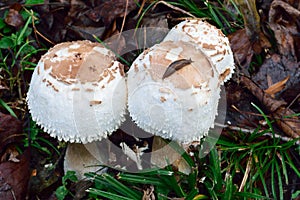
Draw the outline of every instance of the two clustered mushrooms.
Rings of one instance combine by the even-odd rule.
[[[234,69],[234,61],[228,40],[219,29],[200,19],[193,19],[184,21],[172,28],[162,42],[146,50],[136,58],[126,76],[122,64],[118,62],[113,52],[98,43],[93,43],[89,41],[81,41],[67,42],[56,45],[52,48],[42,57],[34,71],[27,97],[28,106],[33,120],[52,136],[73,143],[88,143],[105,138],[118,128],[125,119],[127,109],[133,121],[142,129],[152,134],[181,143],[187,143],[200,139],[205,136],[213,125],[216,117],[221,85],[231,77]]]

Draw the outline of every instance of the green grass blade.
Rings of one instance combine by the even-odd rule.
[[[195,188],[193,188],[185,198],[185,200],[194,200],[195,198],[194,197],[198,194],[198,190]]]
[[[275,139],[275,134],[274,129],[270,121],[263,111],[256,105],[253,103],[251,103],[252,106],[256,108],[263,117],[267,123],[269,127],[270,128],[273,135],[273,139]]]
[[[106,48],[112,51],[117,57],[118,58],[122,61],[128,66],[130,66],[130,63],[126,60],[120,55],[116,52],[112,50],[109,46],[95,35],[93,35],[94,39],[101,44]]]
[[[158,169],[147,169],[139,171],[139,174],[142,174],[146,176],[156,175],[163,176],[173,176],[174,174],[174,172],[169,170],[157,168]]]
[[[93,188],[90,188],[86,191],[88,192],[95,195],[98,195],[111,200],[117,200],[115,199],[122,200],[132,200],[132,198],[130,198],[118,195],[114,193],[103,191]]]
[[[33,17],[29,16],[24,26],[23,27],[23,28],[17,38],[17,45],[20,45],[22,42],[24,38],[25,34],[28,29],[29,24],[32,20],[32,18]]]
[[[158,0],[153,1],[146,9],[145,7],[145,9],[142,13],[138,20],[136,24],[136,28],[134,29],[137,29],[139,27],[142,20],[144,16],[147,12],[157,1]]]
[[[17,118],[17,117],[13,110],[0,98],[0,105],[7,110],[10,114],[11,115],[16,118]]]
[[[58,148],[54,146],[51,142],[46,139],[42,137],[38,137],[37,139],[45,143],[49,146],[59,155],[60,155],[60,151],[57,149]]]
[[[271,167],[271,187],[273,198],[275,200],[277,200],[277,198],[275,186],[276,185],[275,178],[275,170],[274,172],[275,168],[275,163],[276,161],[274,157],[273,157],[272,161],[270,162],[272,162]]]
[[[287,186],[289,181],[288,180],[288,175],[286,165],[285,158],[284,154],[287,152],[281,151],[280,152],[281,157],[279,158],[281,162],[282,169],[285,180],[285,183]]]
[[[224,195],[222,199],[226,200],[231,199],[233,199],[232,195],[233,193],[233,187],[232,176],[230,175],[226,177],[226,180],[225,191]]]
[[[145,176],[138,174],[133,174],[121,173],[117,176],[119,180],[125,181],[131,183],[147,184],[159,186],[163,186],[165,185],[161,182],[160,178],[151,177],[147,176]]]
[[[181,197],[185,197],[186,195],[182,188],[176,179],[176,177],[175,176],[167,177],[162,176],[161,178],[162,182],[163,182],[176,193],[177,196]]]
[[[264,191],[266,196],[269,198],[269,194],[265,179],[263,175],[264,173],[263,169],[262,169],[266,160],[268,160],[268,159],[264,154],[264,152],[261,152],[259,155],[253,154],[253,156],[257,156],[258,158],[258,162],[255,162],[256,167],[257,171],[252,177],[252,181],[256,181],[257,177],[258,176],[263,186]],[[262,162],[262,157],[265,160],[263,161]]]
[[[257,194],[246,192],[238,192],[237,194],[236,192],[236,197],[243,197],[247,199],[255,199],[253,198],[258,199],[270,199],[270,198]]]
[[[212,170],[214,178],[216,190],[221,190],[223,183],[222,175],[220,165],[220,160],[216,149],[212,149],[210,153],[209,161],[212,168]]]
[[[282,155],[285,155],[286,159],[287,157],[287,162],[290,167],[292,168],[297,175],[299,177],[300,177],[300,173],[296,166],[294,164],[290,157],[286,152],[285,154]]]
[[[172,147],[177,153],[181,155],[190,167],[195,167],[195,164],[191,157],[186,153],[186,151],[176,142],[172,141],[169,143],[167,144]]]
[[[143,194],[139,192],[131,189],[120,182],[113,177],[108,174],[102,174],[101,176],[118,192],[129,197],[130,198],[136,199],[140,199],[142,195]]]
[[[281,174],[278,162],[275,161],[275,165],[277,173],[278,184],[279,196],[280,200],[283,200],[284,199],[283,194],[283,187]]]

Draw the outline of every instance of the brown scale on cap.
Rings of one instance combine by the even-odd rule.
[[[211,80],[209,79],[215,75],[212,69],[210,61],[206,57],[200,50],[195,54],[195,49],[193,45],[183,42],[177,42],[176,47],[172,42],[168,41],[160,44],[161,48],[155,49],[155,53],[149,56],[150,64],[151,68],[150,73],[153,79],[157,81],[162,78],[162,76],[165,72],[167,68],[171,63],[176,60],[171,60],[167,59],[167,54],[172,52],[164,50],[167,49],[177,48],[179,45],[182,49],[178,56],[178,59],[191,59],[193,62],[190,64],[177,71],[164,79],[171,81],[175,87],[183,89],[189,89],[192,85],[195,87],[202,83]]]
[[[217,50],[218,52],[215,54],[220,54],[224,55],[228,54],[227,50],[223,47],[227,45],[223,40],[219,39],[225,37],[221,30],[220,30],[208,23],[203,21],[189,21],[189,23],[182,26],[182,30],[188,35],[192,38],[195,38],[200,45],[205,49],[213,50]],[[218,39],[218,40],[217,44],[208,43],[207,44],[205,40],[201,40],[200,37],[202,38],[204,36],[200,34],[198,38],[196,38],[189,33],[190,32],[189,30],[193,29],[192,32],[195,31],[197,32],[196,26],[195,25],[199,23],[200,23],[206,24],[207,28],[207,30],[203,30],[203,34],[206,35],[213,37],[212,39]],[[217,61],[220,61],[225,58],[223,57]],[[211,36],[213,35],[217,35],[217,37],[215,36]],[[221,49],[223,51],[221,51],[217,49]]]
[[[55,78],[59,80],[68,84],[74,83],[74,80],[78,79],[82,82],[94,82],[99,80],[99,76],[108,66],[113,64],[113,60],[116,59],[114,55],[110,53],[106,55],[101,54],[93,48],[98,47],[103,48],[100,44],[83,41],[77,41],[74,45],[78,44],[80,47],[70,48],[71,42],[68,42],[56,45],[54,48],[50,49],[46,55],[41,58],[44,63],[44,69],[47,70],[51,68],[50,75]],[[69,54],[68,59],[62,59],[58,54],[60,50],[62,54]],[[99,60],[101,60],[100,67],[99,64]]]

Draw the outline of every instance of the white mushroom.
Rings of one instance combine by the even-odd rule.
[[[125,78],[122,65],[115,58],[113,53],[98,43],[93,43],[89,41],[77,41],[73,42],[67,42],[59,44],[50,49],[40,60],[34,71],[27,96],[28,106],[33,120],[52,136],[65,141],[84,143],[90,142],[104,138],[118,128],[124,119],[127,98]]]
[[[173,27],[163,41],[174,41],[172,42],[180,41],[191,42],[197,44],[200,49],[209,57],[212,62],[216,67],[217,72],[219,75],[219,79],[222,80],[221,84],[222,84],[231,78],[232,74],[234,71],[234,62],[232,50],[231,50],[228,38],[223,34],[221,30],[217,29],[216,27],[201,19],[192,19],[190,20],[186,20]]]
[[[90,171],[96,171],[102,167],[98,165],[107,162],[108,153],[104,148],[99,149],[100,140],[108,135],[118,128],[124,119],[127,99],[126,84],[122,65],[117,61],[113,53],[98,43],[94,43],[87,41],[77,41],[75,42],[67,42],[56,45],[51,49],[42,57],[34,71],[27,96],[28,106],[33,119],[47,132],[52,136],[64,141],[75,142],[85,144],[69,144],[65,155],[64,168],[65,172],[69,170],[76,171],[77,176],[81,179],[84,173]]]
[[[128,73],[128,109],[131,116],[138,126],[146,131],[159,136],[185,143],[200,139],[208,133],[209,128],[213,126],[214,120],[217,113],[218,102],[220,95],[220,81],[214,65],[206,55],[198,48],[193,43],[181,41],[176,42],[170,41],[166,41],[152,47],[148,50],[143,52],[133,63]],[[184,65],[177,67],[170,71],[175,62],[175,65]],[[167,68],[169,72],[167,76],[165,74]]]

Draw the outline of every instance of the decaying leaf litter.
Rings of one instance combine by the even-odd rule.
[[[276,128],[281,135],[275,136],[287,140],[299,137],[300,131],[299,113],[300,109],[300,77],[299,64],[300,54],[299,50],[300,42],[299,35],[300,29],[299,25],[300,5],[296,0],[287,2],[277,0],[246,5],[241,1],[235,0],[244,20],[244,28],[236,27],[236,31],[228,31],[226,26],[222,27],[230,39],[231,47],[234,53],[237,69],[234,78],[226,85],[228,110],[226,122],[231,124],[225,124],[224,135],[240,128],[244,130],[254,130],[260,124],[262,129],[267,128],[266,123],[261,115],[251,104],[253,102],[261,108],[271,119],[276,121]],[[46,1],[41,5],[34,5],[30,8],[39,14],[40,23],[32,25],[33,32],[27,37],[36,41],[32,44],[37,48],[48,48],[63,41],[86,39],[96,42],[98,37],[103,41],[107,38],[130,29],[134,29],[137,25],[150,27],[159,25],[164,28],[172,27],[185,17],[190,17],[192,13],[182,8],[164,2],[142,1],[140,7],[133,1],[81,1],[77,0],[65,1]],[[43,167],[47,162],[47,153],[36,152],[33,148],[22,148],[22,155],[15,149],[14,145],[21,146],[26,128],[30,122],[24,101],[25,95],[30,79],[30,72],[25,72],[21,78],[21,87],[15,85],[11,88],[7,80],[7,74],[1,70],[0,91],[0,96],[16,114],[20,121],[15,120],[8,115],[2,114],[0,119],[1,143],[1,162],[0,166],[3,198],[10,199],[27,196],[33,199],[38,196],[44,199],[53,199],[53,192],[59,184],[59,180],[63,174],[61,164],[61,156],[53,156],[55,165],[52,169]],[[1,4],[1,15],[5,16],[4,22],[12,28],[18,30],[26,23],[20,14],[23,4],[8,1]],[[119,35],[115,48],[117,53],[122,51],[128,45],[136,45],[126,43],[125,38]],[[56,146],[62,145],[45,134],[41,134]],[[31,61],[36,63],[39,59],[40,54],[32,56]],[[12,67],[12,72],[16,74],[20,68],[17,64]],[[27,169],[31,169],[31,180],[28,184],[29,172],[24,174]],[[123,137],[134,144],[135,140],[122,134]],[[8,114],[8,111],[2,103],[1,112]],[[136,54],[128,54],[123,56],[129,60]],[[265,134],[262,138],[269,139],[275,135]],[[8,174],[13,174],[9,182],[7,178]],[[223,4],[232,9],[231,3]],[[11,64],[13,59],[9,57],[7,62]],[[200,1],[195,1],[200,6],[204,4]],[[152,9],[148,7],[151,3],[155,4]],[[148,12],[143,12],[146,8]]]

